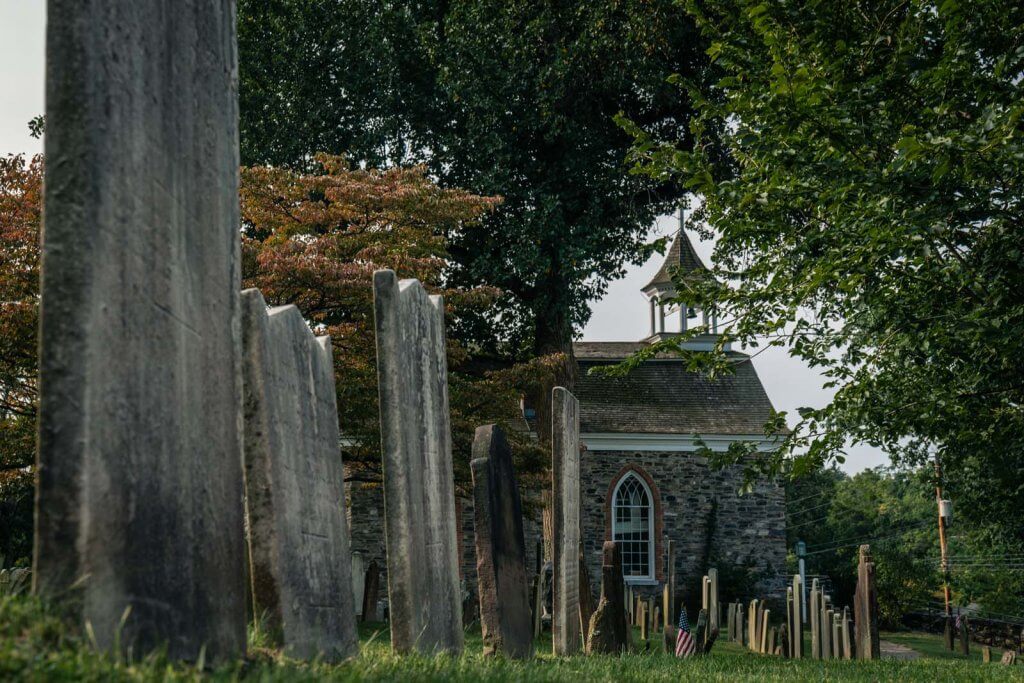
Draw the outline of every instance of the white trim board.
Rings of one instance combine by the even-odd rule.
[[[580,437],[589,451],[640,451],[663,452],[695,452],[698,448],[693,434],[616,433],[597,432],[595,433],[581,433]],[[758,451],[771,452],[777,448],[780,439],[766,438],[763,434],[737,435],[704,434],[701,438],[709,449],[716,452],[725,452],[733,442],[756,442]]]

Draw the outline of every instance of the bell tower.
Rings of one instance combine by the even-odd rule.
[[[713,277],[696,252],[682,225],[680,212],[680,228],[675,235],[661,267],[651,280],[641,291],[648,300],[650,308],[650,334],[641,341],[654,342],[678,335],[697,325],[707,328],[694,342],[702,346],[715,343],[713,338],[719,333],[717,315],[701,309],[696,303],[670,302],[678,294],[672,278],[705,278]]]

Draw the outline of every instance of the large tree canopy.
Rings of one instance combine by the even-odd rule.
[[[670,73],[681,73],[698,82],[705,78],[707,60],[695,29],[672,0],[544,2],[509,0],[380,3],[373,0],[338,0],[327,2],[240,0],[239,15],[243,162],[250,164],[303,165],[317,152],[345,153],[354,161],[424,162],[442,184],[503,198],[502,206],[484,218],[484,229],[451,239],[452,281],[462,286],[494,285],[504,294],[485,315],[461,320],[463,333],[483,343],[504,342],[515,353],[569,352],[572,330],[587,320],[587,300],[601,293],[610,279],[621,275],[623,263],[649,253],[643,241],[655,217],[677,202],[682,193],[672,185],[628,174],[623,161],[631,140],[611,119],[620,110],[651,130],[686,142],[691,111],[687,95],[665,81]]]
[[[849,439],[883,447],[901,463],[916,464],[938,454],[959,508],[982,524],[1006,521],[1005,532],[1021,539],[1024,528],[1013,520],[1024,501],[1024,344],[1024,187],[1024,96],[1024,5],[1010,0],[972,3],[890,0],[865,2],[762,3],[731,1],[686,5],[710,44],[709,53],[724,75],[712,88],[677,79],[700,103],[693,152],[636,125],[638,168],[660,180],[675,179],[704,198],[696,219],[719,237],[713,260],[723,285],[692,286],[685,296],[720,308],[720,319],[732,319],[726,339],[750,344],[778,344],[822,370],[838,393],[824,409],[804,411],[772,466],[778,471],[789,454],[796,473],[839,457]],[[728,164],[706,152],[707,133],[724,123]]]

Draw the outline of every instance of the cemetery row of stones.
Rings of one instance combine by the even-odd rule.
[[[860,548],[853,621],[849,608],[838,609],[816,580],[812,580],[809,590],[809,604],[805,605],[805,587],[800,575],[793,577],[792,586],[787,588],[785,621],[779,626],[773,625],[773,616],[767,602],[754,599],[747,605],[732,603],[728,606],[727,617],[728,640],[747,647],[753,652],[800,659],[805,657],[803,633],[809,627],[811,639],[809,656],[814,659],[878,659],[880,655],[874,564],[871,560],[868,545]]]
[[[137,655],[163,647],[172,658],[219,661],[245,653],[248,596],[259,624],[293,656],[343,659],[358,649],[330,342],[314,336],[294,306],[268,310],[259,291],[240,292],[238,173],[237,51],[233,0],[182,0],[171,13],[159,0],[112,0],[100,4],[50,0],[47,41],[45,224],[42,260],[39,444],[34,591],[59,603],[106,648],[121,647]],[[391,641],[398,652],[459,652],[463,648],[442,301],[385,270],[374,276]],[[473,467],[481,616],[487,650],[528,657],[533,643],[520,504],[508,447],[498,429],[484,426],[475,438]],[[589,620],[589,587],[580,603],[579,405],[567,390],[555,389],[552,486],[554,586],[553,642],[558,655],[579,651],[592,622],[615,633],[604,640],[615,648],[624,627],[623,583],[614,545],[608,547],[602,602]]]

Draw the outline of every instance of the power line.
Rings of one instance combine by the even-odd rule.
[[[787,501],[787,505],[792,505],[826,495],[830,495],[834,494],[834,491],[823,491],[795,500]]]
[[[902,536],[909,532],[918,530],[924,526],[929,525],[931,522],[924,522],[905,529],[900,532],[887,536],[878,538],[857,540],[851,543],[843,543],[841,542],[837,545],[805,553],[805,556],[815,555],[837,550],[848,547],[864,544],[879,542]]]

